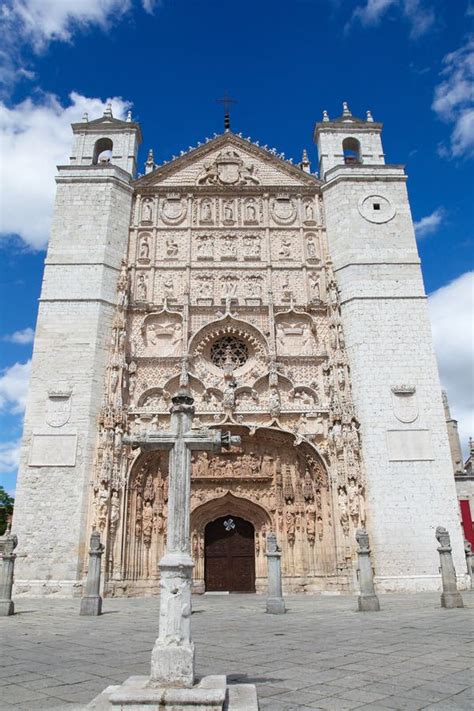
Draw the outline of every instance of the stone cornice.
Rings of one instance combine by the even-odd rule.
[[[324,192],[330,187],[342,181],[359,182],[371,182],[375,180],[386,181],[407,182],[407,176],[404,171],[404,165],[337,165],[330,169],[326,174],[326,180],[321,187],[321,191]]]
[[[123,189],[128,192],[133,192],[132,179],[131,175],[120,167],[109,164],[105,167],[92,165],[83,166],[81,165],[61,165],[57,166],[58,174],[55,178],[56,184],[65,183],[84,183],[89,184],[108,183],[112,182]]]
[[[301,182],[303,186],[321,186],[321,181],[313,175],[307,173],[298,167],[260,147],[231,132],[226,132],[164,165],[160,166],[152,172],[135,181],[135,188],[149,187],[190,165],[211,153],[228,146],[239,149],[261,161],[271,165],[278,170]],[[265,186],[254,186],[263,188]],[[235,192],[236,187],[232,188]]]

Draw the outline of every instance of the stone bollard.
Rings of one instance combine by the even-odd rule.
[[[12,591],[14,575],[14,565],[16,557],[14,550],[17,546],[18,541],[17,536],[12,534],[8,528],[6,532],[0,539],[0,556],[2,563],[0,570],[0,616],[9,616],[14,614],[14,604],[12,600]]]
[[[373,577],[373,571],[370,558],[369,536],[366,530],[363,528],[356,531],[356,539],[359,547],[357,551],[358,557],[358,576],[360,591],[358,599],[358,611],[380,611],[380,605],[379,600],[375,592]]]
[[[444,527],[438,526],[435,535],[439,545],[438,550],[440,558],[440,569],[442,582],[441,607],[449,609],[463,607],[463,600],[461,594],[457,591],[456,574],[452,558],[452,550],[448,531]]]
[[[104,550],[104,546],[100,541],[100,533],[94,530],[91,535],[90,541],[89,562],[86,585],[85,594],[81,599],[80,615],[96,616],[101,614],[102,610],[102,600],[100,592],[101,558]]]
[[[281,565],[281,552],[277,542],[276,533],[270,532],[267,536],[266,540],[267,546],[266,554],[268,574],[268,588],[266,604],[266,612],[272,614],[283,614],[286,612],[285,603],[282,594]]]
[[[474,582],[473,578],[474,574],[473,564],[474,566],[472,548],[470,541],[464,540],[464,546],[466,562],[467,570],[468,574],[470,577],[471,588],[474,588]]]

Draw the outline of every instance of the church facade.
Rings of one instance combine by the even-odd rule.
[[[285,591],[353,591],[357,584],[355,531],[364,526],[369,532],[378,591],[438,589],[439,577],[435,530],[441,524],[450,530],[460,585],[465,582],[463,545],[444,412],[403,168],[385,163],[379,122],[353,117],[346,104],[341,117],[331,121],[326,113],[314,130],[319,156],[319,175],[312,173],[307,155],[296,166],[275,151],[227,130],[157,167],[150,151],[144,176],[136,178],[136,159],[141,136],[139,124],[114,119],[109,108],[101,119],[73,124],[75,143],[69,165],[59,166],[56,206],[41,295],[13,527],[19,538],[16,594],[78,595],[85,577],[89,533],[97,529],[105,546],[103,580],[106,595],[146,595],[159,593],[159,562],[167,539],[168,453],[141,453],[122,438],[169,427],[171,401],[185,373],[195,402],[194,426],[228,430],[241,436],[241,445],[219,454],[195,453],[192,460],[191,537],[195,591],[264,591],[266,587],[265,536],[274,530],[281,547]]]

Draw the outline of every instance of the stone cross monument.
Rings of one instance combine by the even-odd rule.
[[[435,535],[439,545],[438,549],[440,560],[440,568],[442,583],[441,606],[448,609],[463,607],[463,600],[461,594],[457,591],[456,574],[452,557],[452,551],[449,532],[444,527],[438,526]]]
[[[379,600],[375,592],[373,577],[373,571],[370,556],[369,536],[366,530],[362,528],[357,530],[356,534],[356,538],[358,545],[358,566],[360,593],[358,600],[358,607],[359,611],[379,611],[380,607]]]
[[[232,437],[217,430],[190,430],[194,413],[193,399],[186,387],[182,387],[176,396],[172,398],[171,417],[171,431],[160,431],[136,437],[125,437],[123,442],[138,446],[143,451],[169,450],[169,496],[166,552],[159,564],[160,572],[160,601],[159,634],[152,653],[150,682],[156,685],[169,685],[191,687],[194,682],[194,645],[191,638],[190,622],[191,612],[191,591],[193,563],[190,553],[190,501],[191,479],[191,451],[196,450],[220,451],[221,447],[240,444],[240,437]]]
[[[222,709],[226,698],[226,676],[205,676],[198,685],[194,685],[194,645],[191,638],[191,592],[193,563],[190,553],[190,520],[191,452],[198,449],[219,452],[221,448],[240,445],[240,437],[214,430],[191,430],[194,412],[193,399],[185,384],[188,378],[182,377],[180,390],[172,399],[170,431],[146,433],[137,437],[125,437],[124,442],[145,451],[169,450],[169,506],[166,551],[160,562],[160,601],[159,634],[152,652],[150,677],[131,677],[119,687],[109,687],[87,707],[104,709],[132,705],[134,709],[171,707],[174,711]],[[236,686],[228,690],[229,710],[244,708],[249,711],[257,711],[258,707],[255,687],[251,685]]]
[[[18,542],[17,536],[12,534],[8,528],[7,531],[0,539],[0,558],[2,562],[0,569],[0,616],[9,616],[14,614],[14,604],[12,600],[12,592],[14,572],[14,566],[16,555],[14,552]]]
[[[268,589],[266,605],[266,612],[272,614],[282,614],[286,612],[285,603],[282,594],[281,565],[281,552],[277,542],[276,533],[270,532],[267,536],[267,547],[266,554],[268,565]]]

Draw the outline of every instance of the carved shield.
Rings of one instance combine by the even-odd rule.
[[[60,427],[64,425],[69,421],[71,413],[71,398],[70,394],[51,394],[48,398],[46,412],[46,422],[53,427]]]
[[[414,422],[418,416],[418,405],[416,393],[414,389],[410,390],[398,390],[392,389],[392,400],[395,417],[401,422],[408,423]]]
[[[220,181],[224,184],[229,185],[234,184],[238,182],[240,176],[239,167],[240,167],[238,163],[233,161],[229,162],[222,161],[218,163],[218,173]]]
[[[183,210],[183,205],[181,199],[174,199],[172,200],[168,199],[163,201],[162,206],[162,213],[164,217],[170,220],[178,220],[182,216]]]

